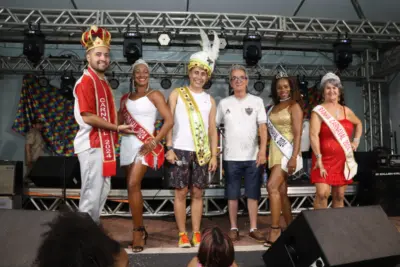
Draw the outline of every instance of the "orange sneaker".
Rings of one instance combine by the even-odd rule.
[[[179,235],[179,239],[178,246],[181,248],[190,248],[191,246],[189,239],[186,232],[180,232]]]
[[[194,247],[198,247],[200,245],[201,241],[201,233],[199,232],[194,232],[193,235],[192,239],[192,243]]]

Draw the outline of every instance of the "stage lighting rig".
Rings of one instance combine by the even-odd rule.
[[[138,29],[138,26],[136,26],[136,31],[130,31],[130,27],[129,24],[127,30],[124,35],[123,50],[123,54],[124,56],[127,60],[129,64],[132,64],[137,60],[142,57],[142,37]]]
[[[109,80],[110,87],[115,90],[116,89],[118,88],[120,83],[119,84],[119,80],[115,78],[115,74],[116,73],[112,72],[112,78],[110,79]]]
[[[40,27],[40,23],[38,23],[36,28],[30,23],[28,24],[28,29],[25,29],[24,34],[23,53],[28,59],[30,61],[35,64],[37,64],[40,60],[44,54],[45,44],[45,37],[43,33],[41,32]]]
[[[347,33],[345,34],[345,38],[341,38],[340,33],[338,33],[338,37],[337,41],[333,44],[334,52],[334,61],[336,65],[339,70],[343,70],[347,68],[352,62],[352,47],[351,43],[352,43],[351,39],[347,37]]]
[[[203,89],[206,90],[210,89],[213,83],[212,82],[211,78],[204,84]]]
[[[61,82],[60,87],[61,93],[65,98],[69,100],[73,100],[73,91],[76,81],[76,80],[73,75],[72,71],[71,70],[70,74],[64,73],[62,77],[61,75]]]
[[[42,75],[38,77],[38,84],[42,87],[47,87],[49,85],[49,81],[45,75],[45,71],[43,69],[42,71]]]
[[[160,83],[161,87],[165,90],[167,90],[171,88],[172,84],[171,80],[168,78],[163,78]]]
[[[252,34],[247,33],[247,34],[243,39],[243,59],[245,59],[246,63],[249,66],[255,66],[262,57],[261,38],[261,37],[258,33]]]
[[[228,44],[227,37],[226,39],[225,31],[224,27],[222,27],[220,37],[219,35],[220,45],[219,47],[221,51],[222,50],[225,49]]]
[[[169,46],[171,44],[172,38],[171,33],[169,32],[163,31],[165,32],[160,32],[159,31],[157,40],[159,45],[162,46]]]

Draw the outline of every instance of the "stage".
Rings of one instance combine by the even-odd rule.
[[[130,260],[130,266],[160,266],[167,267],[186,266],[190,259],[197,253],[197,248],[193,248],[185,249],[177,247],[177,239],[178,233],[175,222],[173,217],[168,216],[161,218],[146,218],[144,223],[149,234],[149,238],[144,251],[140,253],[132,253],[130,248],[132,237],[132,224],[130,218],[112,217],[102,217],[102,224],[107,232],[115,239],[119,241],[129,254]],[[249,225],[248,217],[243,215],[238,217],[238,223],[240,230],[240,241],[234,243],[235,247],[235,257],[239,266],[250,267],[265,267],[261,256],[267,250],[259,243],[247,236]],[[216,225],[226,232],[229,230],[229,219],[226,214],[221,216],[207,217],[202,219],[202,228]],[[269,215],[260,215],[258,219],[258,226],[261,231],[267,234],[271,222]],[[400,232],[400,217],[391,217],[390,219]],[[187,227],[191,225],[190,218],[188,218]],[[284,226],[283,218],[281,218],[281,225]],[[186,229],[190,232],[190,228]]]

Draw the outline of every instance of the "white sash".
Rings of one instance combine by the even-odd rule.
[[[346,163],[344,169],[344,175],[346,180],[351,180],[357,173],[358,169],[358,165],[355,160],[353,150],[347,133],[342,125],[322,106],[318,105],[312,110],[318,114],[329,128],[341,146],[346,156]]]
[[[292,156],[293,150],[293,146],[291,142],[290,142],[282,135],[280,133],[275,127],[272,123],[269,117],[270,114],[274,106],[272,106],[268,112],[267,115],[267,125],[268,131],[272,139],[276,145],[280,150],[284,156],[281,161],[281,168],[286,172],[288,172],[287,166],[288,162]],[[296,159],[296,170],[292,173],[294,174],[296,173],[303,168],[303,162],[302,157],[298,155]]]

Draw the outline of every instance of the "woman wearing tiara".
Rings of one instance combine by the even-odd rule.
[[[311,147],[313,151],[312,162],[311,182],[316,185],[316,194],[314,204],[315,209],[327,208],[332,185],[332,207],[339,208],[344,206],[344,195],[346,186],[352,182],[352,177],[357,173],[357,165],[355,161],[353,151],[357,150],[362,132],[362,124],[359,118],[355,115],[353,111],[344,105],[344,100],[343,87],[339,77],[333,73],[328,73],[322,78],[321,83],[323,103],[314,108],[311,115],[310,130]],[[353,134],[354,125],[355,127],[354,138],[350,141]]]
[[[144,60],[140,59],[134,63],[132,78],[135,88],[134,92],[124,95],[121,100],[121,104],[118,116],[119,120],[119,124],[129,124],[133,126],[135,134],[131,135],[122,136],[120,162],[122,166],[127,166],[127,181],[129,205],[132,214],[133,224],[133,235],[132,252],[139,252],[143,250],[148,235],[143,225],[143,200],[141,190],[141,182],[145,174],[148,166],[155,169],[162,167],[164,159],[164,153],[163,148],[160,142],[166,135],[173,125],[173,120],[172,115],[167,105],[163,94],[158,91],[149,88],[150,73],[148,64]],[[153,136],[157,113],[158,111],[164,120],[164,124],[157,136]]]
[[[270,142],[268,163],[271,173],[267,183],[268,196],[269,196],[272,221],[270,232],[264,246],[269,247],[277,240],[281,233],[280,220],[281,211],[287,225],[292,222],[291,205],[287,193],[287,180],[288,176],[294,174],[299,167],[299,159],[303,116],[302,106],[302,99],[295,80],[290,78],[286,73],[280,72],[271,83],[271,93],[274,105],[268,113],[267,120],[268,131],[270,138]]]

